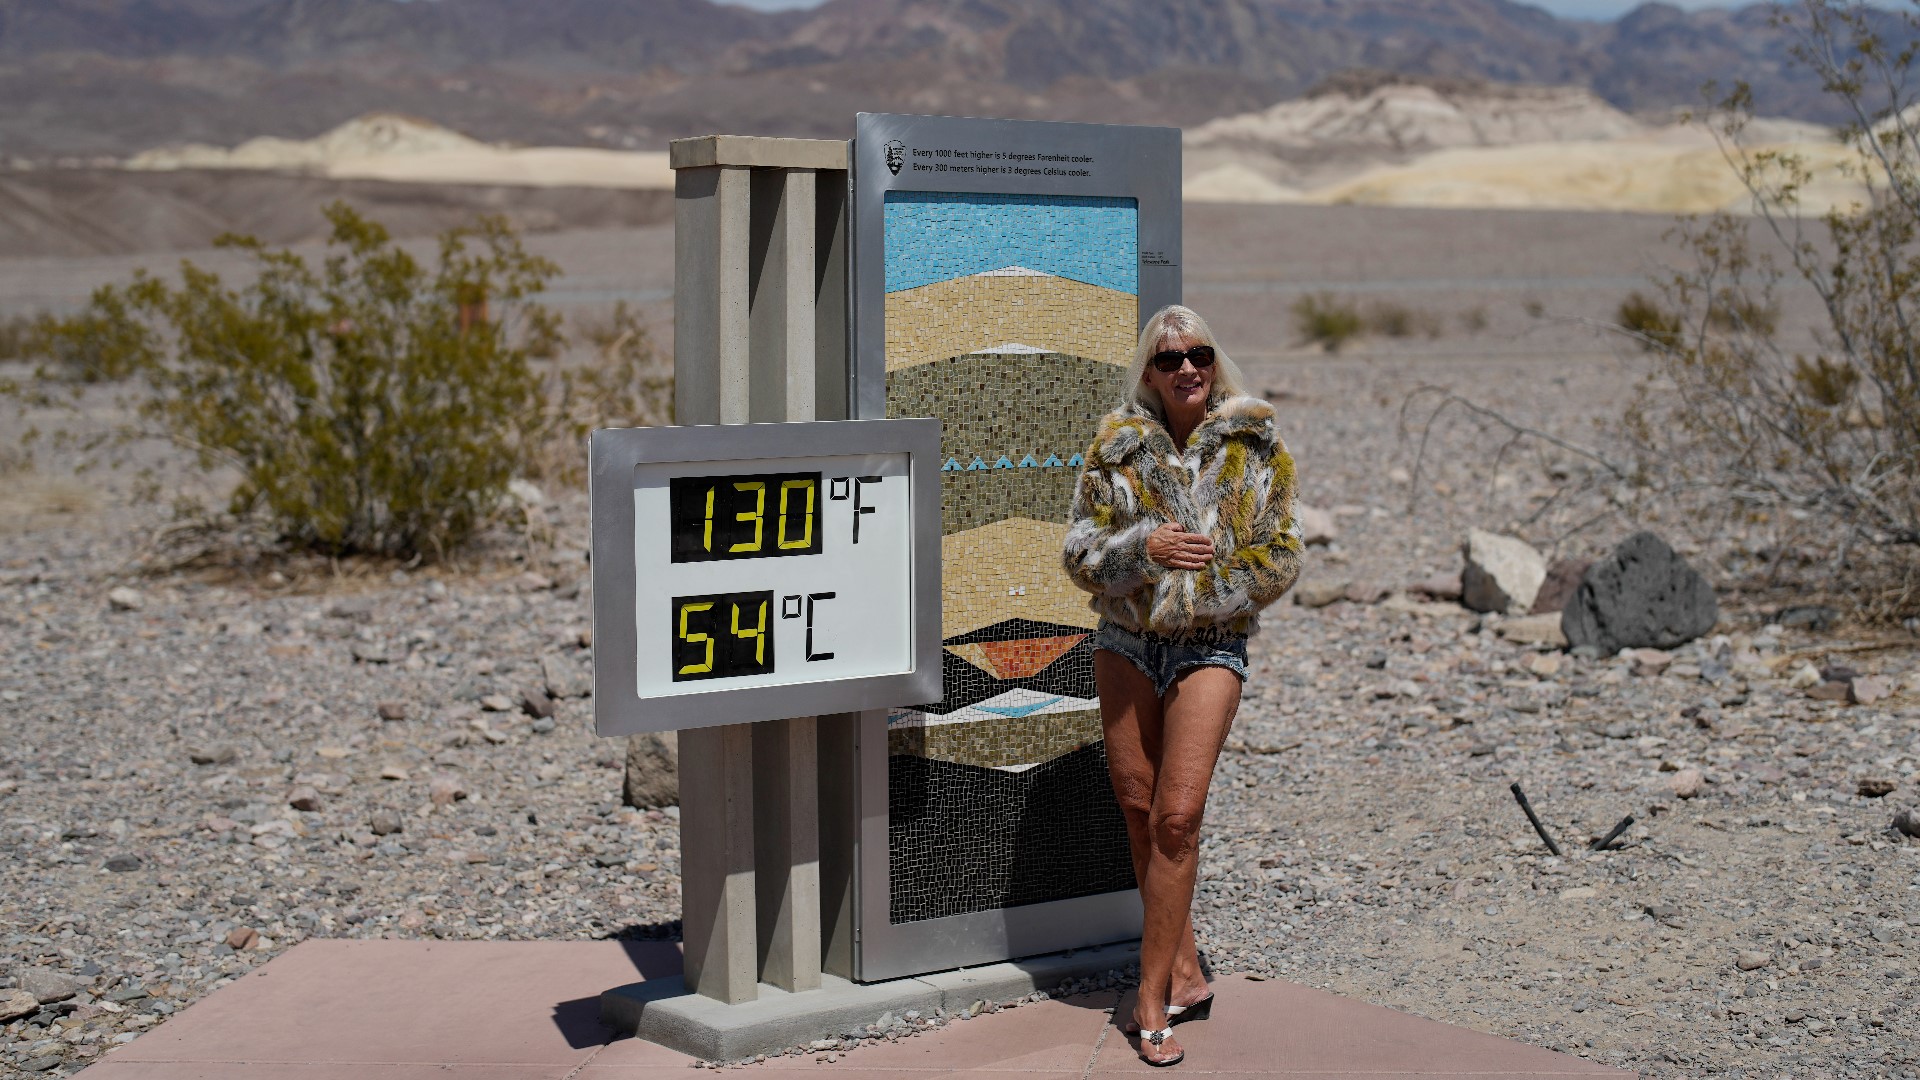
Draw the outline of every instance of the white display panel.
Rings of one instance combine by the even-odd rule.
[[[887,454],[642,463],[633,469],[634,693],[642,699],[676,698],[736,689],[910,673],[914,668],[913,524],[909,454]],[[683,501],[692,491],[694,516],[673,506],[677,479]],[[675,559],[675,535],[683,545],[709,554]]]
[[[593,696],[596,731],[613,736],[838,713],[935,700],[941,695],[941,604],[940,425],[930,418],[597,430],[589,444],[595,666]]]

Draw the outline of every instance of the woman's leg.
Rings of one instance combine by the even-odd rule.
[[[1149,829],[1161,747],[1162,703],[1150,680],[1125,658],[1106,650],[1095,651],[1094,664],[1101,702],[1106,751],[1111,779],[1126,824],[1136,883],[1145,882],[1149,853]],[[1209,991],[1199,962],[1190,917],[1185,924],[1164,1002],[1184,1006],[1205,998]],[[1120,1026],[1132,1034],[1131,1008],[1122,1009]]]
[[[1209,665],[1184,672],[1169,690],[1162,707],[1161,750],[1148,826],[1149,859],[1142,885],[1145,913],[1141,959],[1141,984],[1135,1019],[1144,1029],[1167,1027],[1166,996],[1178,951],[1188,930],[1197,870],[1199,832],[1211,777],[1240,700],[1241,681],[1233,671]],[[1156,1057],[1168,1058],[1181,1052],[1175,1043],[1159,1047]]]

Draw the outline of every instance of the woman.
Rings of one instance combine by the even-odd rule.
[[[1151,1065],[1173,1065],[1184,1057],[1171,1024],[1209,1016],[1212,999],[1199,964],[1189,916],[1197,871],[1198,833],[1212,772],[1239,703],[1247,668],[1246,642],[1261,609],[1280,597],[1298,577],[1302,547],[1292,517],[1294,465],[1276,432],[1272,406],[1246,394],[1238,371],[1197,313],[1178,305],[1161,309],[1146,323],[1128,374],[1124,403],[1104,419],[1076,487],[1073,521],[1065,543],[1064,565],[1100,617],[1094,662],[1111,777],[1126,823],[1144,910],[1139,987],[1132,1022],[1141,1033],[1140,1054]]]

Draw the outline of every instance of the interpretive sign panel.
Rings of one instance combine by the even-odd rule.
[[[938,496],[938,422],[923,419],[600,430],[590,440],[595,646],[595,718],[599,735],[610,736],[856,710],[939,691]]]
[[[885,798],[884,815],[863,804],[859,864],[858,978],[877,979],[1115,940],[1138,934],[1138,908],[1124,826],[1108,782],[1089,636],[1096,618],[1059,566],[1075,480],[1100,416],[1120,401],[1120,381],[1145,316],[1180,297],[1180,140],[1176,129],[861,114],[854,151],[855,403],[862,417],[929,416],[941,419],[942,679],[938,696],[900,700],[861,725],[862,800]]]

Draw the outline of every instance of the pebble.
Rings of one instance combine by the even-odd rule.
[[[37,1012],[41,1005],[34,995],[23,989],[15,988],[0,992],[0,1023],[5,1023],[14,1019]]]
[[[103,864],[106,870],[118,873],[132,872],[141,869],[145,863],[142,857],[133,853],[117,853],[108,857]]]
[[[139,611],[145,608],[146,602],[144,595],[138,590],[130,587],[120,586],[109,591],[108,596],[109,606],[115,611]]]
[[[482,708],[490,712],[509,712],[514,710],[515,706],[513,701],[505,695],[495,693],[482,696],[480,702]]]
[[[1890,692],[1890,687],[1886,679],[1869,676],[1857,676],[1848,683],[1849,698],[1853,704],[1866,705],[1874,704],[1886,698]]]
[[[1737,955],[1735,962],[1737,968],[1742,971],[1752,971],[1768,966],[1771,962],[1771,957],[1766,953],[1755,951],[1743,951]]]
[[[238,749],[230,745],[195,748],[189,751],[189,760],[195,765],[224,765],[233,763],[238,757]]]
[[[1894,791],[1898,785],[1898,781],[1892,777],[1879,775],[1862,776],[1857,782],[1857,793],[1862,796],[1872,798],[1884,797]]]
[[[398,701],[384,701],[377,704],[376,709],[377,715],[384,721],[405,721],[410,713],[405,702]]]
[[[1679,799],[1694,799],[1701,793],[1704,782],[1704,775],[1698,768],[1688,767],[1674,772],[1668,781],[1669,790]]]
[[[321,797],[317,789],[309,785],[301,785],[293,788],[289,793],[286,800],[288,805],[295,810],[306,812],[318,811],[321,807]]]
[[[1892,818],[1891,827],[1908,837],[1920,838],[1920,810],[1909,807],[1898,810]]]

